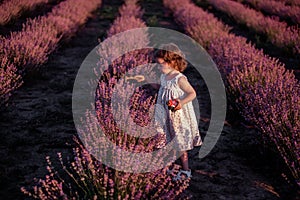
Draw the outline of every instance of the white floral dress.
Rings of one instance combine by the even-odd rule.
[[[191,101],[183,105],[181,109],[174,112],[168,109],[166,102],[171,99],[182,99],[185,95],[184,91],[180,89],[178,83],[178,79],[182,76],[186,78],[181,72],[172,79],[168,80],[165,79],[166,75],[162,74],[160,78],[161,84],[158,94],[157,102],[155,108],[154,119],[157,131],[163,136],[163,140],[161,140],[161,144],[158,144],[159,148],[160,148],[175,139],[174,144],[174,149],[181,151],[191,150],[195,146],[200,146],[202,143],[199,131],[196,117],[192,102]]]

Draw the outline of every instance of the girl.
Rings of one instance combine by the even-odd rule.
[[[155,52],[155,59],[159,64],[159,68],[162,74],[160,78],[161,84],[158,94],[157,103],[163,109],[155,109],[155,120],[159,133],[163,132],[165,139],[164,143],[168,143],[176,136],[177,139],[175,148],[182,153],[181,158],[182,168],[174,178],[173,176],[173,180],[180,180],[192,177],[191,176],[191,171],[188,165],[188,155],[187,151],[193,149],[194,146],[200,146],[202,143],[193,106],[192,101],[196,96],[196,92],[189,83],[185,75],[181,74],[187,66],[183,53],[180,50],[175,44],[171,43],[162,46],[161,48]],[[167,105],[169,100],[175,100],[173,108]],[[165,117],[165,120],[161,119]]]

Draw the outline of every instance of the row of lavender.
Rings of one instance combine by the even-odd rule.
[[[269,14],[278,16],[282,19],[287,19],[291,21],[296,24],[300,24],[300,7],[296,6],[289,6],[284,4],[286,3],[282,2],[278,2],[273,0],[238,0],[236,1],[240,1],[251,4],[255,9],[260,10],[264,12]]]
[[[13,19],[18,17],[24,12],[28,10],[32,10],[35,7],[39,5],[45,4],[50,2],[50,0],[21,0],[23,1],[17,0],[6,0],[0,4],[0,25],[2,25],[2,26],[8,23]]]
[[[152,151],[155,144],[155,138],[143,140],[125,133],[118,126],[114,120],[117,116],[113,116],[112,107],[113,102],[112,97],[114,91],[117,92],[118,99],[122,99],[126,96],[130,95],[134,92],[131,99],[130,116],[122,116],[135,120],[137,115],[141,116],[145,113],[139,113],[141,101],[143,101],[145,107],[149,107],[154,104],[155,99],[150,95],[145,95],[143,88],[135,88],[134,84],[126,80],[125,74],[134,72],[138,74],[144,70],[148,76],[155,76],[147,65],[151,60],[151,49],[133,50],[123,55],[109,64],[106,58],[112,57],[123,49],[134,46],[141,46],[146,47],[149,42],[149,38],[148,33],[144,30],[138,30],[123,38],[122,36],[115,41],[110,41],[110,39],[119,33],[130,29],[139,28],[146,28],[145,23],[141,20],[142,14],[141,8],[137,4],[137,0],[126,0],[124,5],[119,10],[120,16],[116,18],[109,30],[107,31],[108,41],[107,49],[102,46],[97,51],[100,57],[95,70],[97,76],[96,80],[91,80],[91,82],[96,82],[98,86],[96,92],[96,116],[92,115],[92,112],[86,112],[86,117],[79,131],[81,141],[90,141],[84,146],[80,145],[74,150],[75,162],[69,163],[70,168],[66,166],[62,162],[62,166],[73,181],[68,184],[55,175],[57,173],[51,165],[49,158],[48,161],[49,176],[46,176],[46,180],[40,180],[40,184],[32,194],[23,188],[22,191],[27,194],[36,198],[45,199],[55,199],[59,198],[66,199],[176,199],[188,185],[188,180],[177,183],[171,182],[171,177],[166,174],[166,168],[153,171],[151,170],[145,173],[136,173],[128,172],[128,168],[133,168],[138,171],[139,168],[149,167],[145,163],[141,163],[141,159],[113,152],[111,148],[99,134],[100,129],[105,132],[107,138],[117,146],[123,150],[139,153]],[[95,159],[93,156],[100,154],[103,157],[110,157],[112,162],[116,163],[117,167],[114,168]],[[115,103],[113,107],[117,109],[116,115],[121,115],[126,114],[126,102],[121,101],[119,104]],[[154,164],[162,162],[162,155],[155,154],[156,156],[147,158]],[[178,170],[178,166],[174,166],[174,171]],[[134,130],[133,128],[127,127],[127,130]],[[89,152],[92,148],[93,157]],[[60,160],[62,160],[60,153],[59,155]],[[119,170],[119,168],[124,168],[124,170]],[[101,124],[99,128],[97,124]]]
[[[239,23],[244,25],[260,34],[264,34],[271,43],[280,48],[292,54],[299,55],[300,53],[300,29],[296,26],[288,26],[286,22],[280,22],[273,19],[265,16],[260,12],[255,11],[254,9],[248,8],[241,4],[230,0],[206,0],[217,9],[227,14],[235,19]]]
[[[276,0],[276,1],[285,3],[285,5],[300,6],[300,0]]]
[[[53,8],[51,12],[44,16],[40,16],[33,19],[27,20],[20,32],[11,32],[8,37],[0,37],[0,58],[1,62],[0,71],[0,105],[4,105],[12,94],[13,91],[20,87],[23,83],[22,77],[29,71],[37,69],[39,67],[48,60],[48,56],[56,49],[61,40],[71,37],[86,20],[99,5],[102,0],[94,0],[87,2],[83,0],[76,1],[72,0],[69,0],[62,2]]]
[[[170,0],[164,0],[164,5],[172,10],[175,18],[184,28],[187,33],[207,49],[210,54],[225,78],[227,85],[226,89],[230,96],[231,100],[244,118],[256,126],[261,131],[266,143],[276,150],[285,162],[292,176],[291,181],[300,185],[300,134],[300,90],[299,83],[295,78],[292,72],[285,70],[284,65],[280,63],[275,59],[263,54],[263,52],[254,48],[252,44],[246,42],[246,38],[238,37],[228,32],[229,28],[219,21],[211,14],[204,11],[187,0],[176,0],[175,2]]]

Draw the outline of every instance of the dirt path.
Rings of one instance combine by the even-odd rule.
[[[25,84],[16,93],[11,100],[8,108],[0,113],[1,138],[0,145],[0,199],[27,199],[20,191],[20,187],[31,185],[34,177],[43,178],[46,173],[46,167],[45,157],[50,156],[55,166],[56,152],[62,152],[63,156],[72,156],[71,151],[73,144],[72,138],[76,132],[72,118],[71,101],[73,85],[77,71],[81,63],[90,50],[98,44],[97,37],[103,38],[107,29],[114,18],[122,2],[115,0],[104,0],[102,8],[98,10],[95,14],[70,42],[66,44],[55,53],[51,57],[41,73],[29,75]],[[280,178],[279,173],[273,170],[272,166],[278,165],[273,157],[267,159],[268,154],[261,154],[259,146],[256,141],[257,132],[242,126],[226,126],[213,152],[202,160],[196,158],[197,149],[190,152],[190,164],[194,174],[190,186],[186,192],[187,195],[193,195],[193,199],[295,199],[295,191]],[[146,9],[145,20],[166,28],[182,31],[171,19],[173,19],[158,1],[142,1],[142,6]],[[210,113],[207,111],[200,124],[202,132],[207,130],[208,123],[204,118]],[[198,93],[202,96],[208,95],[204,89]],[[197,87],[203,86],[203,81],[199,81]],[[192,78],[192,70],[186,73]],[[207,103],[202,103],[201,107],[207,107]],[[155,21],[154,15],[158,16]]]
[[[10,102],[8,108],[0,113],[0,133],[1,137],[0,144],[0,184],[0,199],[13,200],[27,198],[20,191],[20,187],[32,184],[33,177],[42,178],[46,175],[46,167],[45,156],[51,156],[55,165],[56,155],[59,151],[63,153],[64,157],[71,156],[73,143],[72,139],[76,131],[73,121],[72,110],[72,96],[73,84],[78,70],[85,57],[94,47],[98,45],[98,37],[102,40],[106,31],[118,12],[118,8],[122,2],[118,1],[104,0],[102,7],[95,12],[93,16],[71,41],[59,48],[50,58],[48,63],[43,66],[43,72],[29,75],[24,84],[14,95]]]

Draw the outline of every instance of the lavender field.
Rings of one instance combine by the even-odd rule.
[[[39,0],[29,1],[1,0],[0,5],[0,136],[0,199],[186,199],[300,199],[300,14],[300,1],[296,0],[129,0]],[[87,111],[82,121],[82,130],[76,130],[73,112],[74,104],[73,87],[81,65],[89,53],[100,43],[127,30],[148,27],[159,27],[174,30],[189,36],[204,48],[216,65],[224,82],[227,100],[226,117],[222,133],[212,151],[202,159],[198,158],[199,146],[189,152],[189,163],[193,175],[191,179],[174,182],[167,170],[170,166],[144,173],[133,173],[116,169],[100,161],[88,150],[89,146],[99,151],[101,155],[111,156],[116,163],[123,159],[137,170],[143,168],[143,164],[131,158],[121,157],[104,145],[104,140],[97,135],[97,126],[101,128],[112,143],[124,150],[136,153],[147,153],[155,151],[155,146],[160,140],[156,137],[140,138],[127,134],[114,121],[114,109],[111,105],[115,89],[124,99],[128,94],[119,90],[120,83],[124,83],[126,89],[135,93],[130,97],[129,113],[134,123],[142,127],[151,123],[151,113],[157,97],[157,85],[148,84],[135,88],[136,79],[124,75],[133,70],[138,74],[147,74],[146,80],[152,80],[156,76],[147,64],[154,62],[154,49],[144,48],[128,52],[109,64],[100,56],[94,64],[96,69],[107,65],[107,70],[94,74],[97,87],[94,100],[95,116]],[[212,117],[212,104],[206,82],[193,66],[189,66],[184,72],[196,92],[200,110],[199,129],[204,143]],[[152,37],[145,32],[139,31],[117,45],[113,43],[106,54],[111,57],[134,42],[138,46],[148,46]],[[164,154],[157,154],[149,159],[154,163],[162,163]],[[180,159],[170,165],[176,174],[180,168]],[[127,108],[125,102],[117,105],[117,111]],[[80,139],[90,140],[88,145]],[[86,138],[78,137],[86,133]],[[126,114],[117,112],[120,117]],[[97,52],[102,53],[100,47]]]

